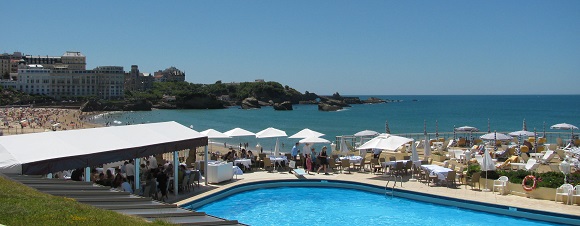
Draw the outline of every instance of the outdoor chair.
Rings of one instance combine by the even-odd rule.
[[[571,192],[572,200],[572,204],[575,204],[576,202],[576,198],[580,198],[580,185],[577,185],[573,188],[575,189]]]
[[[405,155],[407,156],[403,156],[403,160],[410,160],[410,157],[412,156]]]
[[[465,176],[464,172],[465,166],[461,166],[457,172],[456,170],[456,179],[461,183],[463,183],[463,179]]]
[[[364,167],[365,167],[366,162],[363,158],[360,163],[356,163],[354,164],[354,168],[364,172],[365,171]]]
[[[555,202],[559,201],[558,200],[558,196],[560,196],[563,203],[564,201],[563,199],[565,195],[566,197],[566,204],[570,203],[570,197],[574,188],[571,184],[564,184],[562,185],[556,189]]]
[[[472,190],[476,183],[478,184],[478,188],[481,189],[480,178],[480,176],[481,172],[477,172],[472,174],[471,178],[470,178],[466,181],[466,185],[469,184],[471,186]]]
[[[329,163],[327,169],[328,170],[332,170],[333,174],[336,171],[337,167],[337,165],[335,161],[331,160],[327,162]]]
[[[351,166],[350,168],[350,163],[349,159],[342,159],[341,162],[341,174],[343,169],[344,170],[345,170],[346,172],[347,168],[350,175]]]
[[[264,162],[263,169],[269,171],[267,172],[272,172],[273,168],[274,168],[274,164],[272,162],[270,158],[264,158],[263,161]]]
[[[502,176],[495,180],[494,181],[492,192],[495,192],[496,187],[498,189],[498,193],[502,194],[506,194],[508,183],[509,180],[507,176]]]
[[[546,164],[546,165],[550,164],[550,163],[555,156],[557,154],[554,151],[550,150],[549,151],[548,150],[540,160],[541,165],[542,164]]]
[[[449,171],[446,177],[446,180],[445,181],[448,188],[452,185],[455,185],[456,187],[456,181],[455,183],[456,177],[456,172],[454,171]]]
[[[404,172],[406,176],[411,169],[412,169],[413,163],[413,162],[409,160],[409,161],[406,162],[404,166]]]

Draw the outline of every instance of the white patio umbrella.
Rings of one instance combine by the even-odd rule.
[[[304,129],[296,133],[289,137],[287,138],[301,138],[316,137],[320,137],[326,135],[324,134],[307,128]]]
[[[341,137],[340,144],[341,142],[340,147],[340,149],[342,153],[347,154],[348,154],[349,150],[350,151],[347,144],[346,143],[346,139],[343,138],[345,137]]]
[[[202,134],[208,137],[208,139],[217,139],[226,138],[230,138],[229,136],[216,130],[212,129],[210,129],[200,132]],[[210,150],[211,148],[213,146],[210,146]],[[212,143],[210,142],[209,142],[210,144]]]
[[[300,140],[299,143],[304,144],[324,143],[330,143],[330,141],[326,139],[318,137],[308,137]]]
[[[409,142],[411,142],[414,140],[409,138],[397,136],[389,134],[382,134],[368,141],[362,145],[356,148],[360,150],[367,149],[379,149],[395,151],[396,150],[401,146]]]
[[[482,171],[495,171],[495,166],[487,148],[486,148],[484,152],[483,160],[483,164],[481,167],[481,169]],[[483,191],[489,191],[489,189],[487,189],[487,182]],[[486,172],[486,181],[487,179],[487,175],[489,174]]]
[[[502,133],[498,133],[492,132],[494,133],[488,133],[481,136],[480,137],[481,139],[486,140],[503,140],[501,141],[510,140],[513,138],[509,136]],[[532,134],[533,136],[533,133]]]
[[[276,138],[276,142],[274,150],[274,155],[277,156],[279,155],[279,137],[283,137],[287,136],[286,132],[272,127],[267,128],[257,133],[256,134],[256,138]]]
[[[552,129],[569,130],[571,130],[571,135],[570,142],[573,142],[574,136],[574,130],[578,130],[578,127],[575,126],[567,123],[560,123],[558,124],[553,125],[549,128]]]
[[[227,135],[227,136],[234,137],[255,136],[255,134],[254,133],[241,128],[235,128],[225,132],[223,133]]]
[[[522,130],[518,131],[510,132],[509,135],[514,137],[519,136],[534,136],[534,132]]]
[[[255,136],[255,134],[249,131],[239,128],[234,128],[234,129],[224,132],[227,136],[233,137],[250,136]]]

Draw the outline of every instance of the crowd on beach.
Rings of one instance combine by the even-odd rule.
[[[91,118],[90,115],[85,114],[76,109],[43,108],[23,107],[11,107],[9,108],[0,108],[0,130],[3,135],[14,134],[22,134],[26,133],[62,130],[77,129],[98,126],[87,122]]]

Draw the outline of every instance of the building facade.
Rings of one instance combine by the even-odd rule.
[[[139,69],[137,65],[132,65],[131,67],[131,71],[125,74],[125,82],[124,84],[125,90],[132,91],[146,91],[152,89],[154,80],[154,77],[152,76],[148,73],[140,73]]]
[[[120,99],[124,97],[124,74],[123,67],[119,66],[104,66],[98,67],[92,70],[73,70],[54,68],[56,69],[47,69],[40,65],[27,65],[21,67],[18,71],[17,80],[15,84],[11,84],[18,90],[31,94],[47,95],[56,99],[64,99],[78,97],[86,97],[95,96],[104,99]]]
[[[185,73],[174,67],[170,67],[162,71],[160,70],[154,73],[155,81],[156,82],[181,82],[185,81]]]

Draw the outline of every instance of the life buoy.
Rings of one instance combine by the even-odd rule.
[[[537,184],[537,181],[535,176],[531,175],[527,175],[523,180],[522,182],[522,186],[525,191],[529,192],[536,188]],[[532,186],[525,185],[528,179],[531,179],[533,182]]]

